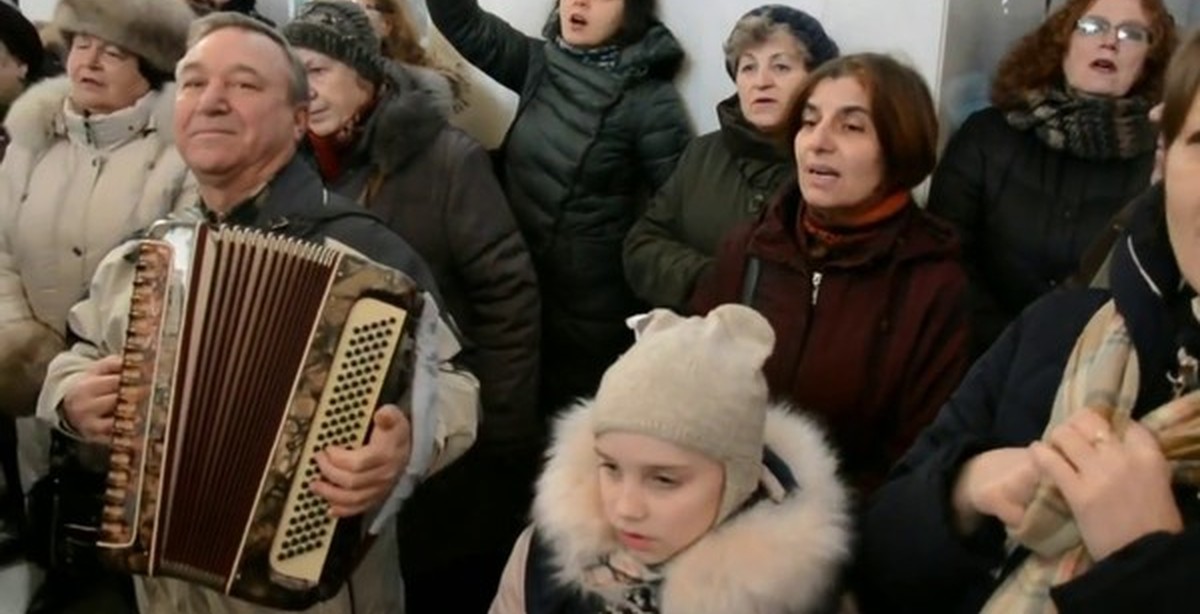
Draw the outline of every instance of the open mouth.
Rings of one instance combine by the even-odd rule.
[[[569,16],[569,23],[573,26],[580,27],[580,28],[588,26],[588,20],[583,16],[579,14],[573,14]]]
[[[1098,71],[1108,74],[1116,73],[1117,69],[1115,62],[1107,59],[1097,59],[1090,64],[1090,67]]]
[[[835,179],[840,177],[840,173],[832,167],[825,165],[811,165],[806,168],[806,173],[817,178],[826,179]]]

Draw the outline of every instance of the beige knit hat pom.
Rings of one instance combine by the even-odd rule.
[[[716,308],[704,317],[683,317],[659,308],[639,322],[639,340],[606,371],[594,401],[595,432],[622,431],[649,435],[696,451],[725,464],[725,486],[717,523],[737,509],[756,489],[760,479],[768,390],[761,368],[773,350],[775,335],[770,325],[760,314],[745,306],[729,304]]]

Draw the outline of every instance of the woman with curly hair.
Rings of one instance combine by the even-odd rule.
[[[950,141],[932,181],[928,209],[952,222],[960,231],[970,280],[974,355],[982,353],[1017,314],[1036,298],[1061,284],[1077,270],[1081,256],[1118,209],[1147,186],[1154,161],[1155,133],[1147,112],[1161,97],[1164,69],[1177,40],[1173,20],[1160,0],[1071,0],[1048,17],[1041,26],[1021,39],[1001,62],[992,90],[992,106],[972,115]]]

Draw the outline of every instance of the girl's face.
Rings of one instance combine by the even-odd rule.
[[[850,218],[882,196],[885,168],[883,153],[873,121],[870,97],[856,77],[847,76],[827,79],[816,85],[803,110],[802,125],[795,139],[795,154],[798,164],[799,186],[806,203],[828,219]]]
[[[698,540],[713,527],[720,507],[724,485],[724,469],[722,464],[699,453],[647,435],[613,431],[597,436],[595,445],[598,461],[598,476],[605,517],[628,552],[645,564],[652,565],[667,561]]]
[[[624,19],[625,0],[561,0],[558,7],[562,38],[569,44],[575,47],[589,48],[602,46],[611,40],[619,31]]]

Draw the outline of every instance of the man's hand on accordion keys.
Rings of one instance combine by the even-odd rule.
[[[99,443],[106,443],[111,438],[122,364],[121,355],[112,355],[97,361],[91,365],[64,396],[62,404],[65,419],[70,427],[86,440]]]
[[[411,426],[405,414],[395,405],[384,405],[377,410],[373,419],[373,428],[365,445],[355,450],[332,446],[315,455],[323,479],[312,482],[312,491],[329,502],[331,514],[337,517],[354,516],[382,504],[388,497],[406,468],[411,454]]]

